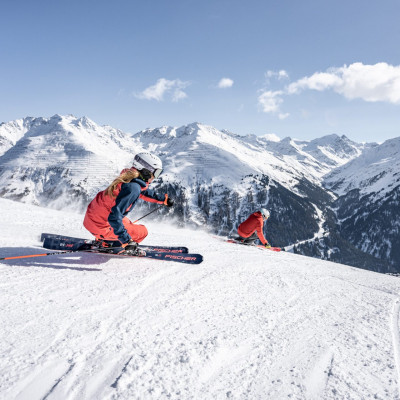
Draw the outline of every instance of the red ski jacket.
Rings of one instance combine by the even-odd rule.
[[[97,237],[102,236],[107,237],[111,229],[121,242],[126,244],[131,238],[122,221],[122,220],[135,205],[139,198],[149,202],[163,204],[165,200],[165,195],[158,195],[153,192],[143,180],[137,178],[128,183],[119,183],[113,193],[114,197],[108,196],[106,190],[98,193],[88,206],[84,220],[84,227]]]
[[[239,225],[238,230],[238,234],[242,237],[247,238],[251,236],[256,230],[258,237],[263,245],[267,244],[269,242],[265,238],[263,234],[263,229],[264,221],[262,216],[260,212],[255,212],[249,216],[249,218]]]

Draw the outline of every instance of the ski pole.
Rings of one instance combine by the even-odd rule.
[[[64,254],[68,254],[80,252],[95,252],[99,250],[97,249],[79,249],[75,250],[62,251],[47,253],[35,254],[18,256],[4,257],[0,258],[0,260],[10,260],[14,259],[31,258],[38,257],[55,255]],[[106,249],[113,249],[114,247],[109,247]],[[119,246],[115,247],[119,248]]]
[[[46,256],[59,254],[72,253],[76,251],[64,251],[62,252],[57,252],[47,253],[37,254],[18,256],[6,257],[0,258],[0,260],[8,260],[17,259],[28,258]]]
[[[140,220],[151,214],[159,209],[165,205],[163,204],[161,205],[150,212],[146,214],[140,218],[133,222],[134,224],[138,222]]]

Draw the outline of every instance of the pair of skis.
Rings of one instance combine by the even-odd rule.
[[[121,247],[120,242],[108,242],[109,247],[99,247],[96,241],[46,233],[41,234],[41,239],[43,242],[43,247],[49,249],[76,252],[87,252],[98,253],[108,255],[113,255],[123,257],[136,257],[178,262],[192,264],[200,264],[203,260],[202,255],[189,253],[187,247],[177,246],[161,246],[139,245],[138,248],[138,254],[133,254]]]
[[[10,257],[0,258],[0,260],[7,260],[23,258],[44,256],[68,253],[81,252],[88,252],[123,257],[138,257],[192,264],[200,264],[203,260],[203,256],[199,254],[190,254],[187,247],[169,246],[156,246],[138,245],[138,254],[133,254],[121,247],[120,241],[108,243],[108,247],[101,247],[97,241],[47,233],[42,233],[41,238],[44,248],[58,251],[59,252]]]
[[[284,248],[276,247],[270,247],[268,248],[262,245],[252,244],[248,244],[244,242],[242,242],[238,240],[232,239],[228,239],[227,241],[228,243],[232,243],[244,245],[255,247],[263,249],[267,249],[272,251],[279,252],[283,250],[284,252],[285,250]]]

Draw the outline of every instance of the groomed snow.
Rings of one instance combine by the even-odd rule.
[[[400,279],[288,253],[278,253],[226,243],[203,232],[185,230],[146,221],[150,234],[144,243],[187,245],[190,250],[204,254],[204,262],[196,266],[142,259],[126,259],[86,253],[65,254],[0,262],[0,335],[0,399],[251,399],[400,399],[400,338],[399,333]],[[82,215],[45,209],[0,199],[1,219],[0,237],[1,241],[0,257],[44,252],[38,239],[42,231],[90,238],[81,226]]]

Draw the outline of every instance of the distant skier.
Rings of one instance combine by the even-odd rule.
[[[270,216],[270,212],[263,208],[259,211],[255,212],[249,216],[249,218],[240,224],[238,228],[238,232],[239,238],[236,239],[246,244],[254,244],[257,239],[257,237],[266,248],[270,248],[271,246],[265,238],[263,234],[263,227],[264,223]]]
[[[112,182],[108,188],[103,191],[99,192],[89,205],[87,209],[83,224],[87,230],[93,234],[99,240],[107,240],[114,241],[119,240],[123,248],[133,250],[147,236],[148,232],[146,226],[132,223],[126,216],[136,204],[139,198],[146,201],[165,205],[169,207],[173,206],[174,201],[168,197],[168,194],[162,195],[155,194],[153,190],[148,189],[149,184],[155,179],[159,177],[163,170],[161,159],[150,152],[143,152],[138,154],[134,157],[133,166],[129,169],[124,169],[118,177]]]

